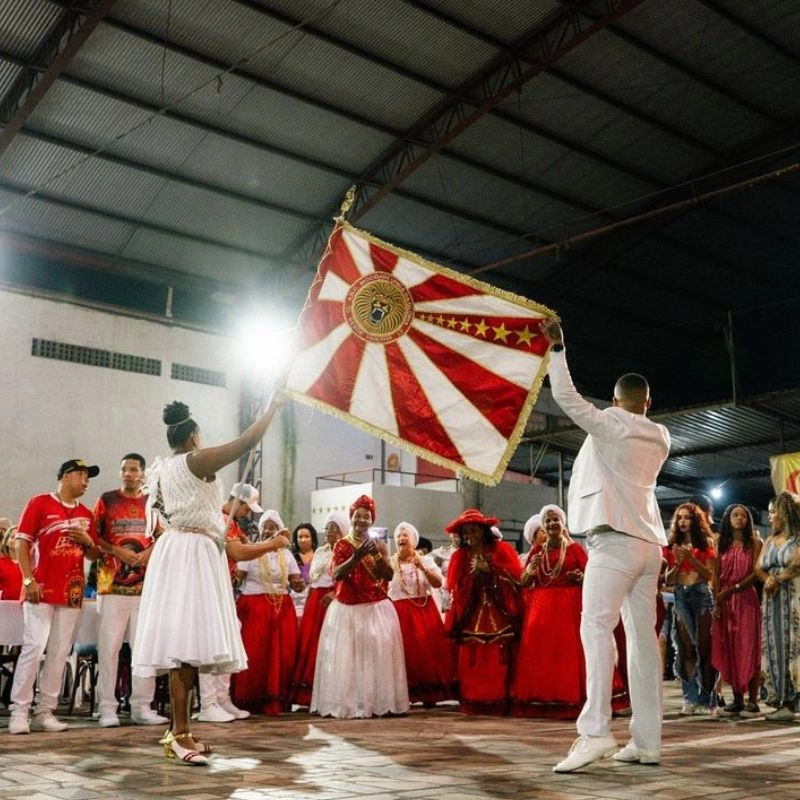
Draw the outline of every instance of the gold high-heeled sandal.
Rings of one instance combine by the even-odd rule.
[[[177,739],[189,736],[191,736],[190,732],[183,732],[175,733],[169,730],[166,735],[158,742],[164,746],[164,756],[169,759],[174,759],[188,766],[194,766],[207,765],[210,761],[200,752],[183,747],[177,743]]]

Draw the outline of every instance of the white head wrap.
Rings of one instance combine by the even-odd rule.
[[[264,527],[269,520],[273,521],[279,529],[286,528],[278,512],[273,509],[266,509],[259,519],[258,527],[259,533],[263,533]]]
[[[323,529],[332,521],[339,529],[342,536],[347,536],[350,528],[350,522],[346,512],[342,511],[332,511],[327,516],[324,522]]]
[[[490,526],[490,530],[495,539],[499,541],[503,539],[503,535],[498,526]]]
[[[528,545],[532,545],[534,537],[538,529],[541,528],[541,514],[535,514],[529,518],[525,524],[523,531],[523,536]]]
[[[540,524],[543,528],[547,512],[555,512],[561,521],[562,524],[566,529],[567,521],[565,513],[561,507],[555,504],[548,504],[543,506],[539,513],[540,519]]]
[[[418,531],[414,525],[404,521],[399,523],[395,529],[394,534],[395,546],[397,546],[397,537],[401,530],[405,530],[409,535],[412,548],[416,548],[418,544],[420,536]]]

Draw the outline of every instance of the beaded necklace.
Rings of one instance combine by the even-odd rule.
[[[283,597],[287,590],[288,584],[288,564],[285,557],[286,548],[282,548],[270,554],[277,556],[279,573],[279,582],[280,590],[278,594],[267,592],[265,593],[268,600],[277,614],[283,601]],[[270,579],[271,575],[269,553],[266,553],[258,559],[258,566],[259,576],[263,584],[267,587],[271,588],[273,583]]]
[[[404,577],[403,563],[410,563],[405,560],[401,563],[398,552],[392,556],[393,567],[398,575],[401,590],[408,600],[414,605],[418,607],[424,607],[427,603],[428,598],[426,586],[424,592],[419,579],[419,568],[411,562],[414,585],[413,587],[414,591],[409,591],[409,587]]]
[[[554,579],[560,575],[564,563],[567,546],[566,538],[561,537],[559,556],[556,563],[551,569],[549,566],[549,558],[548,554],[550,548],[545,547],[539,565],[539,569],[543,577],[547,579],[546,584],[542,580],[542,585],[549,585]]]

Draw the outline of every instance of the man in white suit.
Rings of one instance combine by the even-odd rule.
[[[630,724],[631,741],[613,757],[622,762],[659,764],[661,739],[661,663],[655,629],[658,578],[666,537],[655,497],[656,479],[669,451],[670,437],[666,428],[647,419],[646,414],[651,402],[648,383],[643,376],[633,373],[622,376],[615,384],[613,406],[600,411],[575,390],[567,366],[561,327],[557,320],[549,320],[541,330],[552,346],[549,374],[554,399],[570,418],[588,434],[573,465],[568,497],[569,527],[572,532],[585,532],[589,558],[583,582],[583,606],[581,636],[586,661],[587,699],[576,725],[579,735],[568,755],[552,769],[556,772],[571,772],[612,754],[619,748],[610,731],[614,646],[613,632],[621,612],[628,645],[627,659],[632,713]]]

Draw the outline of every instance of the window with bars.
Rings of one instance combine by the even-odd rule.
[[[173,379],[186,381],[219,387],[226,387],[226,377],[224,372],[212,370],[175,363],[173,361],[172,365],[171,376]]]
[[[67,343],[33,338],[31,354],[34,356],[93,366],[104,367],[129,372],[157,376],[161,376],[161,364],[160,360]]]

